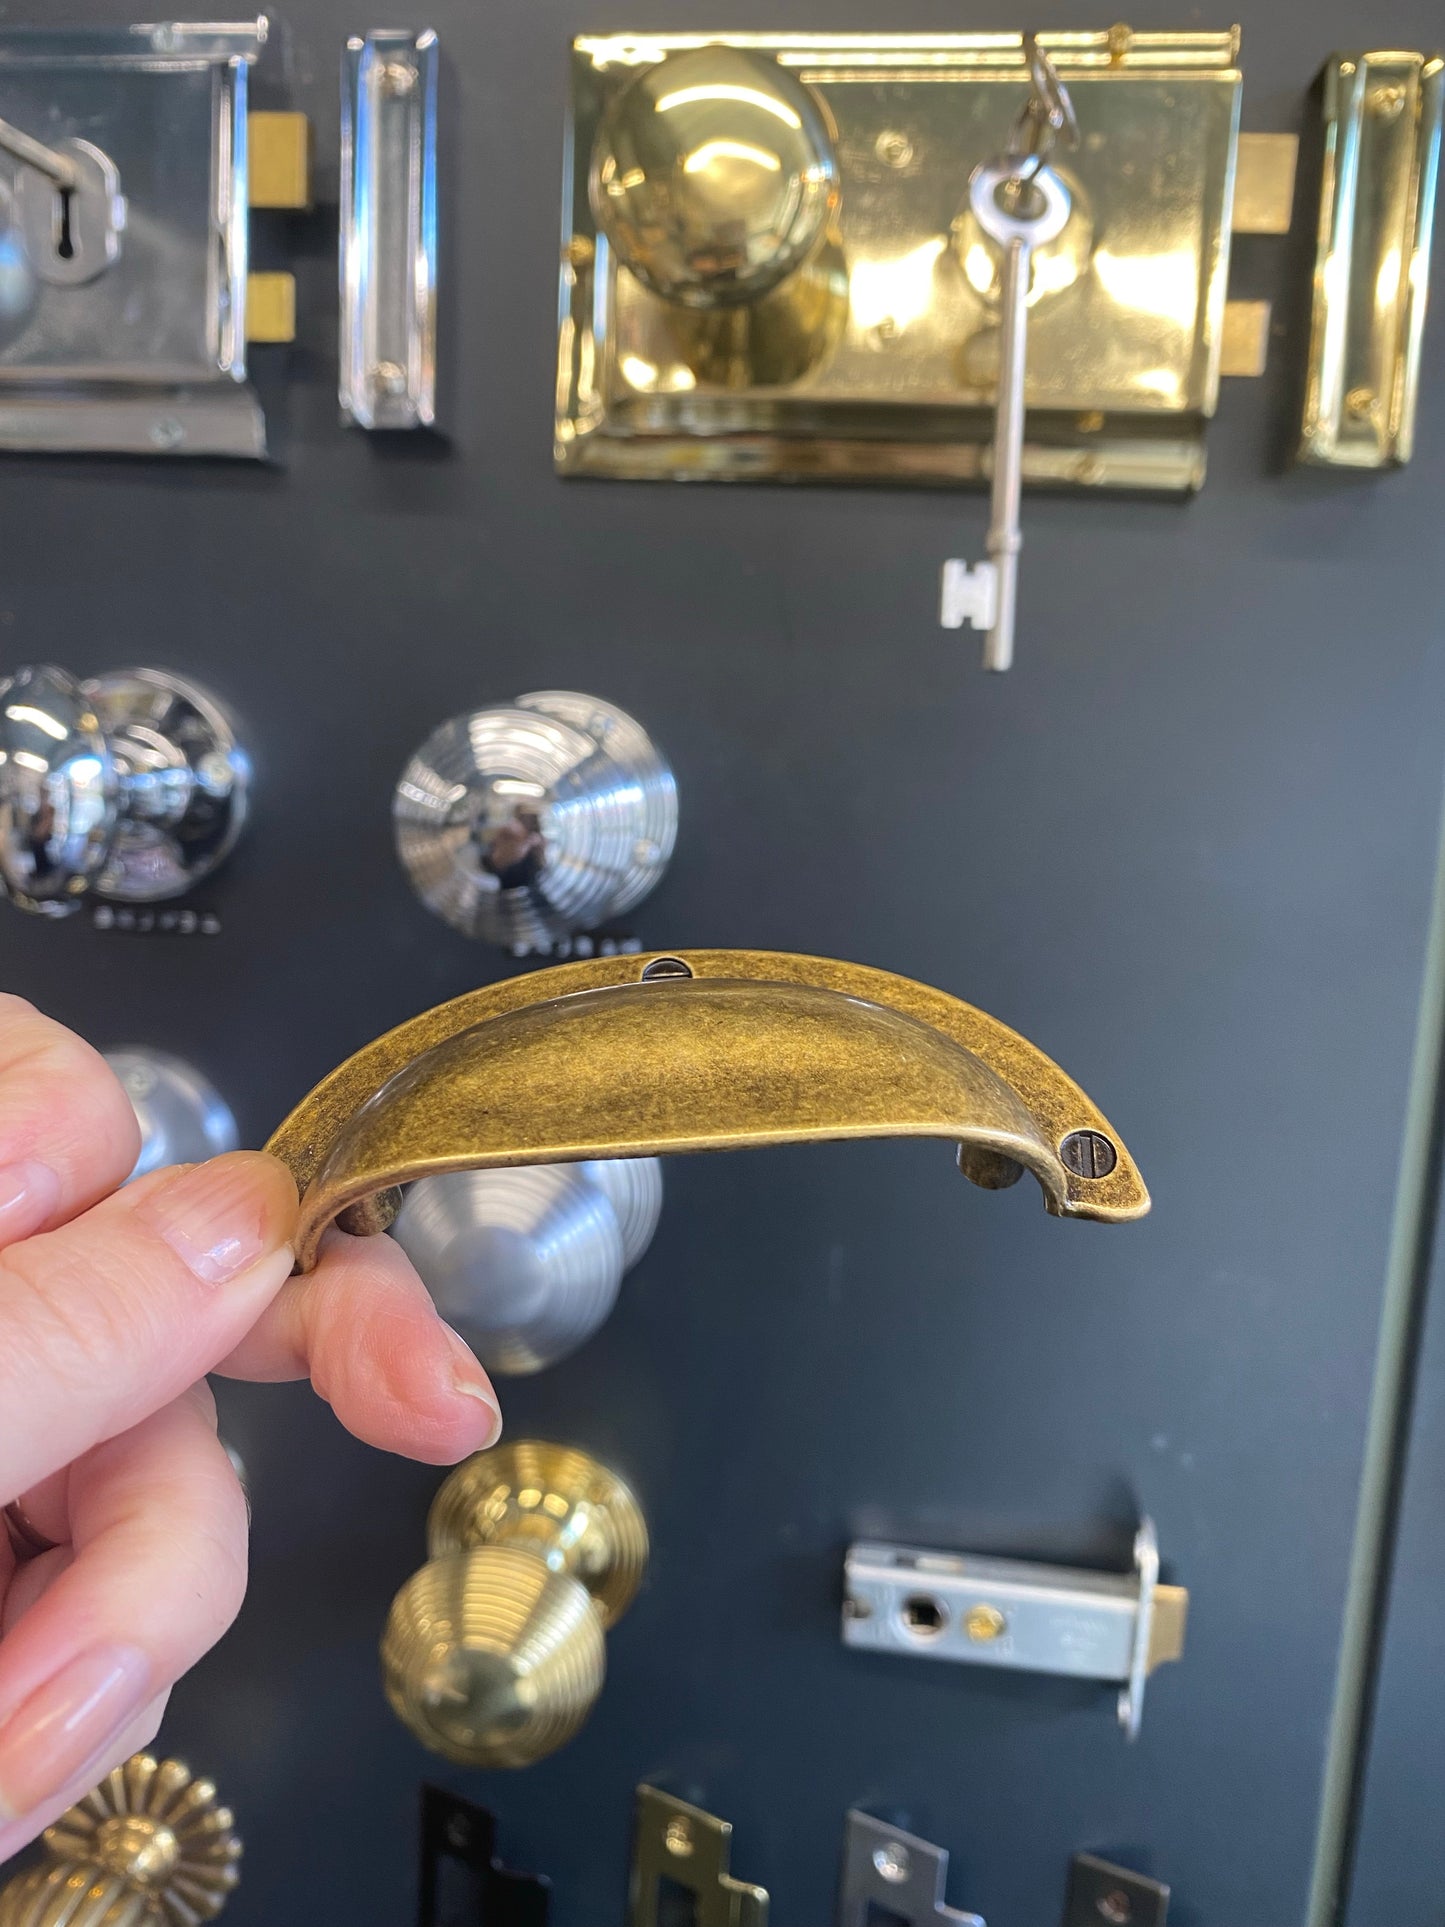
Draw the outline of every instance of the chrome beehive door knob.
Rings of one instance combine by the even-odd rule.
[[[635,1498],[622,1480],[580,1450],[537,1441],[521,1441],[475,1455],[443,1482],[428,1518],[429,1561],[402,1587],[391,1607],[381,1645],[384,1686],[394,1712],[426,1747],[458,1763],[476,1767],[519,1767],[543,1758],[576,1735],[595,1702],[605,1675],[604,1632],[627,1610],[644,1574],[648,1550],[646,1526]]]
[[[775,289],[821,247],[838,200],[839,171],[829,113],[818,96],[774,57],[746,49],[716,45],[670,55],[638,76],[611,104],[597,133],[589,183],[594,215],[622,263],[653,292],[684,307],[707,309],[755,302]]]
[[[650,1244],[661,1208],[662,1182],[658,1159],[641,1159],[449,1173],[420,1181],[410,1188],[393,1230],[447,1322],[459,1331],[490,1371],[504,1375],[533,1374],[567,1357],[597,1331],[613,1309],[624,1274]]]
[[[53,665],[21,667],[0,683],[0,878],[12,900],[32,913],[66,915],[88,894],[123,903],[156,902],[180,896],[212,872],[231,850],[245,821],[250,765],[229,718],[209,694],[179,677],[155,670],[121,670],[82,682]]]
[[[662,877],[676,842],[677,792],[671,769],[639,723],[616,706],[576,692],[550,691],[520,696],[514,704],[454,718],[437,729],[406,766],[393,798],[398,856],[423,903],[455,928],[521,955],[552,947],[624,914],[641,902]]]
[[[239,1134],[235,1118],[224,1098],[197,1069],[169,1053],[143,1047],[123,1047],[102,1053],[130,1099],[141,1131],[141,1150],[130,1180],[175,1164],[201,1162],[239,1147]]]

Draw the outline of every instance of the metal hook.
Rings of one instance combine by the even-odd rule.
[[[1022,34],[1023,53],[1029,69],[1030,93],[1010,133],[1005,152],[1009,157],[1025,163],[1015,178],[1024,183],[1032,180],[1047,161],[1061,138],[1069,148],[1078,144],[1078,126],[1071,98],[1048,55],[1043,51],[1033,31]]]

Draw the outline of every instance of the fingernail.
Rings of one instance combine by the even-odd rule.
[[[17,1820],[60,1792],[79,1770],[127,1727],[153,1695],[150,1660],[136,1648],[110,1647],[79,1655],[25,1701],[0,1728],[0,1819]]]
[[[233,1154],[190,1169],[148,1193],[136,1207],[138,1216],[153,1228],[202,1282],[223,1284],[283,1245],[286,1228],[279,1206],[282,1190],[275,1180],[275,1162],[257,1154]]]
[[[494,1426],[480,1449],[495,1443],[501,1434],[503,1421],[495,1393],[483,1368],[462,1337],[449,1326],[446,1330],[454,1354],[452,1378],[454,1389],[461,1395],[478,1401],[489,1409]]]
[[[0,1237],[9,1242],[30,1235],[46,1223],[59,1201],[61,1188],[58,1176],[49,1166],[34,1160],[20,1162],[0,1169]]]

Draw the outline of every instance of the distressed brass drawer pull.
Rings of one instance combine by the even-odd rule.
[[[864,1137],[923,1136],[955,1140],[964,1174],[985,1188],[1001,1188],[1031,1170],[1053,1214],[1122,1222],[1149,1209],[1148,1193],[1118,1135],[1080,1089],[1028,1041],[988,1015],[936,989],[866,966],[778,953],[701,949],[667,956],[608,958],[564,965],[476,990],[414,1018],[356,1053],[301,1102],[267,1147],[291,1166],[303,1196],[297,1268],[311,1269],[323,1230],[338,1217],[352,1231],[381,1232],[394,1217],[397,1186],[444,1171]]]

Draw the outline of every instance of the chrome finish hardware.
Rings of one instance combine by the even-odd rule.
[[[1182,1655],[1188,1602],[1185,1588],[1158,1585],[1159,1558],[1153,1525],[1146,1517],[1136,1535],[1133,1573],[1122,1575],[1061,1568],[1030,1562],[861,1542],[851,1546],[846,1557],[842,1636],[848,1646],[934,1659],[1119,1682],[1118,1720],[1130,1740],[1138,1736],[1148,1673]]]
[[[640,1585],[648,1557],[647,1525],[625,1482],[579,1450],[525,1439],[477,1454],[452,1473],[437,1493],[427,1523],[429,1561],[401,1588],[390,1610],[381,1648],[384,1688],[395,1713],[424,1745],[454,1762],[479,1768],[528,1765],[563,1746],[582,1727],[601,1688],[605,1670],[605,1633],[625,1612]]]
[[[847,1814],[837,1927],[873,1927],[884,1920],[905,1927],[986,1927],[982,1916],[948,1907],[944,1900],[949,1859],[947,1851],[854,1809]]]
[[[247,105],[249,70],[267,44],[268,22],[262,18],[234,25],[168,22],[142,27],[0,28],[0,114],[19,135],[12,218],[22,244],[9,277],[0,340],[0,449],[264,457],[266,425],[246,376],[248,261]]]
[[[175,1164],[201,1162],[239,1147],[239,1135],[235,1118],[219,1092],[192,1066],[166,1052],[148,1048],[131,1047],[110,1049],[103,1054],[129,1097],[142,1133],[142,1147],[129,1181]]]
[[[838,169],[831,119],[815,92],[771,55],[741,47],[714,44],[666,56],[637,76],[610,104],[594,143],[589,189],[593,212],[623,266],[662,298],[690,308],[730,307],[768,295],[808,260],[822,244],[838,198]]]
[[[965,619],[986,632],[983,661],[985,669],[1007,671],[1013,658],[1018,560],[1022,539],[1019,526],[1025,418],[1025,388],[1028,301],[1034,249],[1060,236],[1072,210],[1068,189],[1052,168],[1042,164],[1022,179],[1019,160],[1009,157],[976,168],[970,182],[969,203],[980,230],[1002,250],[999,366],[992,461],[991,515],[987,539],[988,561],[972,572],[958,560],[945,563],[941,620],[945,627],[959,628]],[[1022,202],[1010,210],[1001,198],[1012,189],[1033,198],[1035,205],[1026,211]]]
[[[242,1846],[230,1811],[219,1803],[215,1786],[175,1760],[159,1761],[143,1752],[133,1756],[43,1832],[44,1860],[16,1874],[0,1891],[0,1927],[190,1927],[220,1915],[238,1882]]]
[[[1301,458],[1318,465],[1376,469],[1405,463],[1413,453],[1435,197],[1445,105],[1445,58],[1418,53],[1385,51],[1333,56],[1324,73],[1325,146]]]
[[[664,1907],[663,1896],[669,1886],[682,1888],[693,1898],[688,1917],[695,1927],[768,1927],[769,1897],[766,1890],[730,1875],[732,1825],[706,1811],[644,1784],[637,1789],[628,1907],[628,1927],[663,1927],[663,1923],[680,1917],[674,1909]]]
[[[1127,1869],[1116,1866],[1089,1854],[1079,1853],[1072,1861],[1061,1927],[1167,1927],[1170,1895],[1169,1886]]]
[[[52,665],[22,668],[0,682],[0,881],[14,902],[28,910],[51,916],[68,914],[88,892],[119,903],[155,902],[179,896],[211,873],[231,850],[245,821],[250,764],[226,713],[209,693],[168,672],[144,669],[117,671],[82,682]]]
[[[625,1270],[637,1261],[651,1241],[661,1211],[662,1181],[659,1159],[624,1159],[450,1173],[418,1181],[407,1194],[393,1231],[445,1317],[494,1374],[521,1375],[539,1372],[575,1351],[605,1322],[616,1300]]]
[[[678,798],[671,770],[642,727],[618,707],[575,692],[550,691],[520,696],[514,705],[456,717],[436,730],[411,760],[397,785],[393,808],[398,853],[422,902],[461,932],[502,946],[517,956],[545,950],[576,933],[590,931],[636,907],[660,881],[675,846]]]
[[[344,57],[342,117],[340,395],[343,418],[366,430],[411,430],[435,425],[438,248],[436,135],[437,129],[438,43],[434,31],[378,30],[348,40]]]

